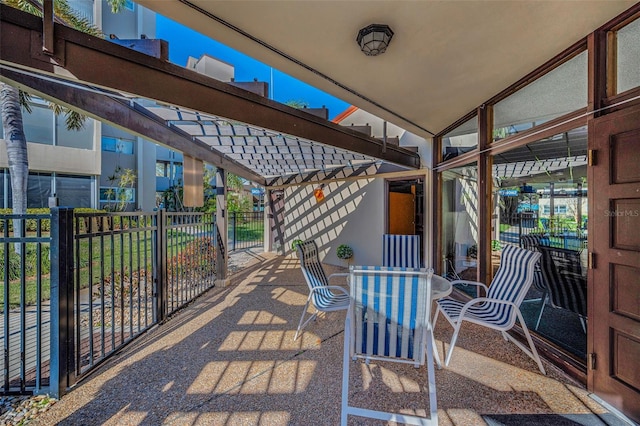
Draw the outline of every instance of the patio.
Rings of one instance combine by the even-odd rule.
[[[165,323],[134,342],[81,382],[49,410],[37,418],[37,425],[157,424],[339,425],[344,312],[332,313],[309,325],[301,338],[294,342],[293,337],[301,309],[308,293],[297,259],[246,250],[241,266],[231,278],[231,286],[212,290]],[[502,340],[499,333],[465,324],[450,367],[436,372],[439,419],[441,425],[500,424],[512,425],[541,424],[625,424],[597,404],[583,387],[545,361],[548,376],[540,376],[535,364],[513,345]],[[356,403],[424,415],[428,397],[418,389],[424,374],[410,366],[391,365],[381,368],[373,363],[367,371],[352,370],[352,382],[358,384],[350,399]],[[439,321],[435,334],[441,353],[452,332],[445,321]],[[365,419],[350,417],[350,424],[380,424]],[[338,267],[327,266],[327,273],[338,271]]]

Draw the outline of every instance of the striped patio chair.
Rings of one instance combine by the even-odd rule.
[[[535,266],[534,276],[532,286],[533,288],[541,293],[541,297],[539,298],[525,300],[524,303],[539,302],[539,310],[536,323],[534,330],[538,329],[548,298],[549,290],[543,275],[541,265],[542,260],[539,260]],[[520,236],[520,247],[527,250],[539,252],[539,246],[549,246],[550,242],[548,237],[537,234],[529,234]]]
[[[345,323],[343,367],[341,424],[346,426],[349,415],[417,425],[437,425],[437,407],[433,355],[433,340],[430,318],[432,270],[401,268],[371,267],[352,267],[350,271],[350,284],[351,302]],[[421,417],[373,410],[349,405],[349,372],[351,363],[357,360],[408,363],[417,367],[426,363],[430,417]]]
[[[330,286],[329,282],[331,278],[340,276],[347,277],[349,273],[338,273],[327,276],[319,259],[318,247],[314,240],[309,240],[302,243],[298,244],[296,249],[303,275],[309,288],[309,294],[293,340],[296,340],[302,331],[310,321],[317,317],[318,312],[328,312],[348,309],[350,300],[348,291],[344,288],[340,286]],[[315,313],[310,316],[305,320],[310,303],[312,303],[315,309]]]
[[[572,312],[578,315],[580,321],[584,332],[586,333],[587,301],[587,285],[586,278],[582,273],[580,254],[578,251],[549,247],[539,247],[542,257],[540,261],[542,274],[549,290],[548,301],[553,308],[564,309]]]
[[[467,321],[500,331],[505,340],[510,340],[515,344],[536,362],[541,372],[546,374],[519,307],[532,283],[536,264],[542,255],[538,252],[534,252],[511,245],[507,245],[503,250],[501,256],[500,266],[489,287],[480,282],[460,280],[451,282],[452,286],[457,283],[484,287],[487,296],[473,299],[466,303],[450,298],[444,298],[437,301],[437,308],[434,320],[434,327],[440,312],[446,318],[453,327],[454,331],[445,361],[445,366],[449,364],[463,321]],[[528,348],[507,333],[515,324],[516,318],[520,323],[530,348]]]
[[[420,268],[420,237],[417,235],[405,235],[383,234],[383,266],[390,267]]]

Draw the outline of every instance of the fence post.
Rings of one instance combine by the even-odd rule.
[[[51,226],[50,231],[51,239],[50,252],[51,256],[50,279],[50,386],[50,395],[59,399],[75,381],[75,350],[74,331],[75,327],[74,306],[73,251],[73,209],[53,207],[51,211]]]
[[[233,212],[232,220],[233,236],[233,241],[232,250],[230,251],[235,251],[236,249],[237,229],[236,225],[237,223],[237,212]]]
[[[166,266],[166,260],[165,256],[166,250],[166,217],[164,209],[160,209],[156,213],[155,248],[155,262],[155,275],[154,284],[155,288],[153,302],[155,304],[154,311],[156,316],[155,321],[158,322],[165,320],[167,309],[166,310],[167,280],[165,276]]]

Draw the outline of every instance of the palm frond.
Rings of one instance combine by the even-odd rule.
[[[124,6],[126,2],[126,0],[107,0],[107,2],[111,7],[112,14],[113,13],[119,13],[122,9]]]
[[[38,16],[42,16],[42,12],[41,8],[36,7],[33,3],[27,0],[0,0],[0,3],[5,4],[12,7]]]
[[[30,105],[31,99],[32,99],[30,94],[21,90],[19,90],[19,102],[22,107],[30,114],[32,113],[31,103]]]
[[[76,111],[70,110],[65,108],[65,122],[67,130],[75,130],[77,131],[83,128],[86,121],[87,117]]]

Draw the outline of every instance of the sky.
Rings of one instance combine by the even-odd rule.
[[[169,61],[178,65],[185,66],[189,56],[197,58],[204,54],[220,59],[235,66],[235,81],[241,82],[255,80],[269,82],[273,99],[282,103],[289,101],[300,101],[306,103],[311,108],[327,107],[329,111],[329,119],[331,119],[349,107],[349,104],[323,92],[280,71],[272,68],[250,57],[169,19],[158,14],[156,20],[156,38],[166,40],[169,44]]]

